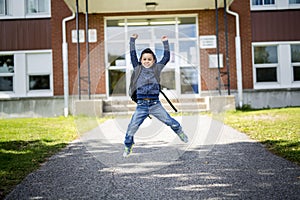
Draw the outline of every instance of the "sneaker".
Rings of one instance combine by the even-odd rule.
[[[129,156],[132,152],[133,145],[130,146],[132,147],[129,147],[125,146],[123,154],[123,157],[129,157]]]
[[[186,134],[182,132],[178,134],[178,136],[184,143],[188,143],[188,138]]]

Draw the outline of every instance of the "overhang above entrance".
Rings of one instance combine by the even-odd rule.
[[[150,10],[161,11],[187,10],[198,10],[211,9],[215,9],[215,0],[88,0],[89,13],[108,13],[131,12],[145,12]],[[76,11],[76,0],[64,0],[70,9],[74,12]],[[78,0],[79,8],[79,12],[85,12],[86,8],[85,9],[86,0]],[[218,0],[218,8],[224,7],[224,0]],[[226,0],[227,5],[229,5],[235,0]],[[146,6],[147,3],[148,9]]]

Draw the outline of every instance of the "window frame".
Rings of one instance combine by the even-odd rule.
[[[1,16],[5,16],[6,14],[7,7],[6,9],[7,5],[6,7],[6,0],[1,0],[0,1],[2,1],[3,5],[3,7],[0,7],[0,12],[1,10],[0,15]]]
[[[27,91],[30,92],[45,91],[50,91],[51,89],[51,74],[49,73],[29,73],[31,74],[27,74]],[[30,84],[30,76],[49,76],[49,89],[31,89]]]
[[[252,78],[253,84],[253,89],[257,90],[258,89],[277,89],[296,88],[300,88],[300,81],[293,81],[293,72],[291,52],[291,45],[295,44],[300,45],[299,41],[290,41],[288,42],[253,42],[252,45],[252,64],[253,80]],[[276,45],[277,47],[277,64],[254,64],[254,47],[259,46],[273,46]],[[257,82],[256,71],[256,67],[274,67],[276,66],[277,68],[277,82]],[[300,63],[297,62],[297,66],[298,64],[300,67]]]
[[[10,9],[11,5],[10,7],[11,2],[7,0],[2,0],[3,2],[4,7],[3,8],[3,14],[0,13],[0,17],[4,17],[12,15],[11,14],[11,10]]]
[[[47,10],[46,12],[30,13],[27,12],[27,4],[28,0],[2,0],[6,2],[6,5],[7,9],[6,14],[1,14],[0,16],[0,20],[4,19],[24,19],[29,18],[27,19],[36,18],[51,18],[51,0],[42,0],[46,2],[45,7]]]
[[[34,16],[40,16],[49,15],[51,12],[51,1],[49,0],[43,0],[45,5],[48,4],[48,6],[44,8],[48,10],[44,11],[39,11],[39,4],[41,0],[32,0],[35,1],[35,7],[33,8],[37,9],[37,12],[29,12],[29,5],[28,5],[30,0],[25,0],[25,6],[24,4],[25,12],[25,13],[27,17]]]
[[[269,88],[279,87],[280,83],[279,68],[279,52],[278,45],[273,43],[268,43],[270,44],[252,44],[252,57],[253,75],[253,81],[254,89]],[[261,63],[255,64],[255,47],[266,47],[268,46],[276,46],[277,54],[277,63]],[[257,69],[261,69],[263,68],[276,68],[276,81],[272,81],[260,82],[257,81]]]
[[[300,83],[300,80],[294,80],[295,78],[294,71],[294,67],[300,67],[300,61],[298,62],[293,62],[292,59],[292,45],[299,45],[300,47],[300,43],[294,43],[296,44],[291,44],[290,47],[291,54],[290,52],[291,56],[291,66],[292,80],[293,83]]]
[[[52,55],[53,53],[51,49],[45,50],[36,50],[14,51],[9,51],[1,52],[0,50],[0,55],[14,55],[14,73],[0,73],[0,76],[6,76],[8,75],[13,77],[13,91],[0,91],[0,99],[20,98],[25,97],[50,97],[54,95],[53,71],[53,66]],[[27,58],[27,54],[46,54],[46,57],[41,58],[40,62],[46,61],[45,62],[49,63],[47,70],[41,70],[41,72],[34,70],[32,72],[28,71]],[[29,75],[49,75],[50,83],[50,89],[36,90],[29,90]]]
[[[11,92],[10,90],[4,91],[0,91],[0,93],[14,93],[15,85],[15,77],[14,79],[15,75],[15,65],[14,63],[13,68],[14,72],[8,72],[10,71],[4,72],[0,72],[0,77],[12,77],[13,85]],[[12,56],[13,58],[13,63],[15,62],[14,59],[15,61],[14,54],[12,53],[1,53],[0,51],[0,56]]]
[[[290,0],[287,1],[289,1],[289,5],[299,5],[300,4],[300,0],[298,4],[297,2],[295,3],[291,3]]]
[[[253,6],[272,6],[276,5],[276,0],[274,0],[274,4],[265,4],[265,1],[267,0],[261,0],[262,2],[262,4],[261,5],[259,4],[260,5],[254,4],[253,5],[253,0],[251,0],[251,5]]]
[[[257,11],[274,10],[278,10],[295,9],[299,9],[300,7],[300,3],[289,3],[289,0],[275,0],[275,4],[271,4],[255,5],[252,4],[252,0],[248,0],[250,1],[250,5],[251,11]],[[266,0],[262,0],[264,1]]]
[[[25,52],[26,62],[25,64],[26,68],[26,92],[27,96],[35,96],[33,97],[42,96],[53,96],[53,92],[54,88],[53,83],[53,72],[52,55],[52,51],[31,51],[26,53]],[[34,66],[31,70],[31,65],[32,64],[28,63],[30,56],[40,55],[44,55],[44,54],[48,55],[49,54],[50,68],[51,69],[47,70],[36,71],[36,69]],[[30,87],[30,76],[42,76],[44,75],[49,75],[49,84],[50,88],[48,89],[43,89],[31,90]],[[35,60],[37,59],[36,57]]]

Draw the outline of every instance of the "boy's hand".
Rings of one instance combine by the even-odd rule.
[[[162,36],[161,40],[163,41],[167,41],[168,39],[168,37],[164,35],[165,36]]]
[[[131,37],[135,39],[139,38],[138,37],[138,34],[132,34],[132,36]]]

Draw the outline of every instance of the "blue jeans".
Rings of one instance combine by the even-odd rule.
[[[139,127],[147,117],[150,113],[152,115],[167,125],[177,134],[181,133],[182,132],[182,128],[178,121],[171,117],[161,104],[162,103],[158,100],[138,100],[137,103],[137,107],[135,113],[134,113],[128,126],[126,134],[124,143],[127,147],[131,147],[134,142],[134,136],[137,131]]]

